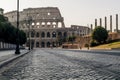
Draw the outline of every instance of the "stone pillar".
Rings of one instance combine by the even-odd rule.
[[[97,27],[97,19],[95,19],[95,27]]]
[[[41,24],[38,26],[42,27],[42,22],[40,21],[39,23]]]
[[[47,28],[47,22],[45,22],[45,28]]]
[[[110,15],[110,32],[112,32],[112,15]]]
[[[58,22],[56,22],[56,28],[58,28]]]
[[[100,18],[100,25],[102,28],[102,18]]]
[[[116,32],[118,32],[118,14],[116,14]]]
[[[54,22],[50,22],[50,28],[54,27],[53,26],[52,23]]]
[[[107,31],[107,17],[105,17],[105,28]]]

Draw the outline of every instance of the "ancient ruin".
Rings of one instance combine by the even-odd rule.
[[[86,35],[90,33],[90,28],[82,26],[73,25],[70,27],[65,27],[64,20],[64,19],[61,14],[58,8],[56,7],[43,7],[39,8],[31,8],[25,9],[22,11],[20,13],[19,18],[20,16],[20,21],[19,28],[25,32],[27,36],[27,41],[26,46],[29,46],[29,42],[31,47],[39,48],[50,47],[55,47],[60,45],[61,44],[57,43],[58,38],[65,38],[69,36],[75,35],[79,35],[82,36]],[[13,25],[16,26],[16,20],[17,15],[16,17],[17,12],[15,11],[11,11],[13,12],[9,12],[4,14]]]

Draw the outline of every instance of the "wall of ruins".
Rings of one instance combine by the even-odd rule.
[[[20,15],[19,14],[20,20],[19,18],[20,23],[19,24],[19,28],[25,32],[27,36],[27,42],[26,46],[29,46],[29,43],[31,43],[32,46],[37,47],[50,47],[51,45],[53,46],[57,46],[56,41],[58,38],[59,37],[63,38],[66,37],[75,35],[76,36],[81,36],[88,35],[90,32],[91,31],[90,28],[83,26],[73,25],[69,28],[65,28],[64,19],[61,15],[59,9],[56,7],[44,7],[40,8],[31,8],[25,9],[19,13]],[[17,12],[15,11],[11,11],[13,12],[9,12],[4,14],[15,27],[16,25],[16,21],[17,21],[16,19],[17,15],[16,17]],[[29,40],[30,37],[30,41]]]
[[[29,35],[31,40],[30,42],[34,45],[32,46],[37,47],[50,47],[50,44],[56,45],[55,42],[58,36],[58,34],[61,34],[63,36],[67,36],[67,30],[65,28],[64,22],[64,18],[62,17],[58,8],[56,7],[45,7],[41,8],[32,8],[24,9],[22,12],[21,10],[19,14],[20,20],[19,18],[20,23],[19,24],[19,28],[25,32],[28,38],[27,39],[27,44],[29,44]],[[16,26],[16,23],[17,19],[16,21],[17,17],[16,19],[17,15],[16,17],[17,12],[15,11],[11,11],[13,12],[9,12],[4,14],[13,25]],[[60,29],[63,28],[63,30]]]

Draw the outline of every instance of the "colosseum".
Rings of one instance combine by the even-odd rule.
[[[23,30],[26,34],[27,36],[27,38],[26,47],[27,45],[28,47],[30,42],[30,46],[36,48],[41,48],[53,46],[52,47],[60,46],[61,45],[58,41],[58,38],[62,38],[60,39],[66,38],[73,35],[79,36],[83,36],[89,34],[90,32],[90,28],[84,26],[72,25],[70,26],[72,27],[67,27],[65,26],[64,19],[61,14],[58,8],[56,7],[43,7],[39,8],[32,8],[24,9],[24,10],[19,12],[19,29]],[[10,11],[12,12],[8,12],[4,14],[12,24],[12,25],[16,26],[17,16],[17,11]]]

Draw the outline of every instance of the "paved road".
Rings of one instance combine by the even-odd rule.
[[[1,74],[0,76],[0,80],[120,80],[120,56],[119,51],[103,51],[105,52],[97,51],[81,51],[75,50],[77,51],[71,50],[52,49],[36,49],[36,50],[15,61],[6,67],[4,67],[4,70],[0,70]]]

